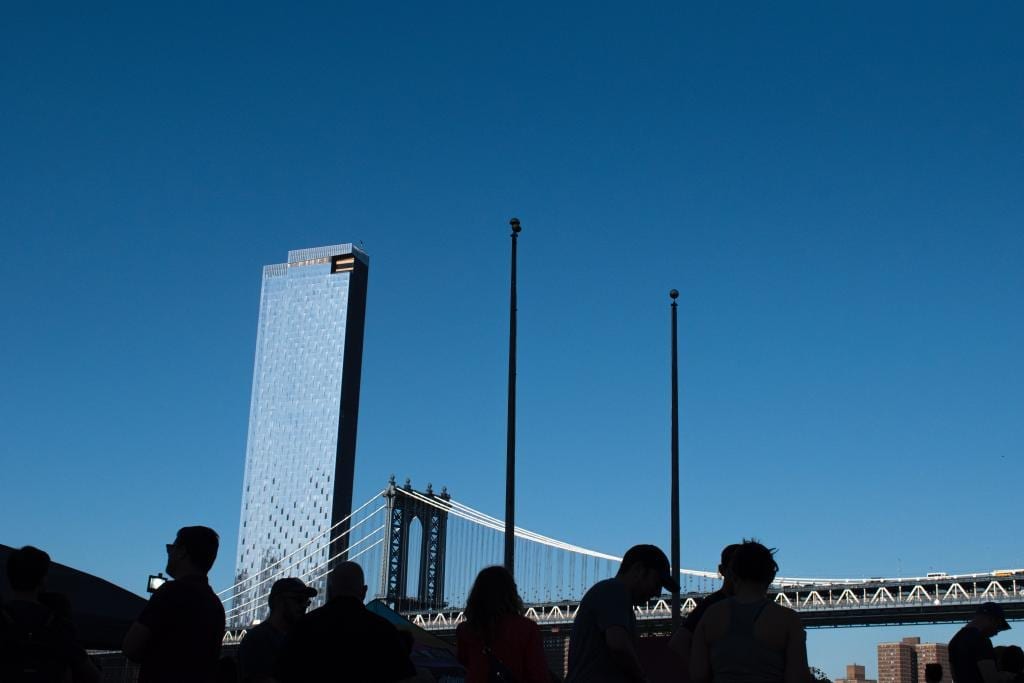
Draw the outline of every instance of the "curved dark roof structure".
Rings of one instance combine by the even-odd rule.
[[[46,591],[61,594],[70,600],[72,611],[72,620],[76,629],[79,644],[89,650],[120,650],[124,635],[131,624],[139,615],[146,603],[145,599],[103,579],[53,561],[46,582]],[[14,548],[0,544],[0,593],[5,601],[11,598],[6,569],[7,559]]]

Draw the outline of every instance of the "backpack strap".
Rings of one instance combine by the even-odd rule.
[[[513,683],[512,675],[507,666],[493,651],[490,647],[485,644],[482,651],[487,659],[492,679]]]

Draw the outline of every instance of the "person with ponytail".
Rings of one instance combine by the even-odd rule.
[[[806,634],[799,617],[793,610],[777,604],[769,597],[768,591],[779,569],[774,557],[774,551],[755,541],[743,541],[733,553],[729,569],[733,582],[733,596],[710,607],[694,633],[690,663],[690,677],[694,683],[807,683],[809,677],[806,650]]]

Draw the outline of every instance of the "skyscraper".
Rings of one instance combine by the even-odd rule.
[[[917,666],[915,646],[920,643],[920,639],[916,637],[904,638],[899,643],[880,643],[877,648],[878,664],[878,683],[917,683]]]
[[[245,626],[266,613],[266,596],[275,578],[296,575],[320,591],[315,604],[322,604],[325,597],[328,560],[345,550],[343,538],[328,548],[327,541],[338,537],[351,510],[368,268],[368,255],[349,244],[290,251],[287,263],[264,266],[263,274],[247,445],[236,570],[236,583],[229,620],[234,626]]]
[[[878,668],[879,672],[878,683],[925,683],[925,668],[928,664],[937,663],[943,666],[943,681],[950,680],[950,665],[947,645],[943,643],[921,643],[919,637],[906,637],[898,643],[883,643],[878,645]]]

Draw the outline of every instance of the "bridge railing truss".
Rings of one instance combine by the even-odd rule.
[[[1007,578],[978,574],[973,582],[943,581],[930,584],[922,583],[898,582],[881,585],[866,583],[862,585],[845,584],[831,587],[819,586],[781,590],[771,593],[773,601],[803,614],[819,616],[840,612],[865,612],[865,623],[889,623],[884,619],[872,619],[870,612],[886,610],[914,609],[916,622],[945,621],[939,617],[939,611],[954,608],[957,615],[968,614],[979,604],[990,601],[1015,606],[1010,618],[1024,618],[1024,575]],[[573,622],[579,606],[578,601],[528,605],[524,615],[541,625],[564,625]],[[462,609],[447,610],[415,613],[408,615],[412,622],[426,630],[445,631],[453,629],[466,618]],[[634,609],[638,621],[671,620],[670,599],[662,597]],[[686,595],[681,604],[681,612],[684,616],[690,613],[704,595]],[[818,626],[840,625],[826,618]]]

